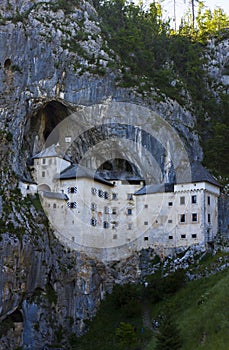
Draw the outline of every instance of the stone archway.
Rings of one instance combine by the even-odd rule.
[[[41,184],[39,185],[38,186],[38,192],[51,192],[51,189],[49,185],[45,184]]]

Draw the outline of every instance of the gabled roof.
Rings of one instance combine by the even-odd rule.
[[[153,194],[157,193],[172,192],[174,191],[174,185],[172,184],[165,183],[162,183],[158,184],[151,184],[143,186],[143,187],[133,194],[138,195]]]
[[[62,193],[52,192],[45,191],[44,190],[43,195],[45,198],[54,199],[64,200],[68,200],[69,198],[66,194]]]
[[[96,173],[92,170],[77,164],[75,164],[70,166],[61,172],[59,177],[57,177],[61,180],[66,179],[87,178],[89,178],[93,179],[98,182],[105,184],[109,186],[113,186],[113,183],[109,182],[111,181],[108,181]]]
[[[196,161],[191,164],[192,180],[193,183],[198,182],[208,182],[216,186],[220,187],[220,185],[218,182],[210,173],[200,162]]]
[[[191,179],[192,184],[193,183],[202,182],[208,182],[220,188],[220,184],[218,182],[203,165],[199,162],[196,161],[191,164],[192,181]],[[174,190],[174,186],[173,184],[165,183],[166,184],[162,183],[158,184],[152,184],[146,185],[144,186],[135,193],[135,195],[141,195],[158,193],[169,192],[173,192]],[[189,181],[188,179],[186,183],[190,183],[190,179]]]
[[[66,160],[70,162],[71,162],[70,158],[69,157],[65,155],[63,151],[61,151],[60,147],[57,145],[54,144],[49,147],[44,149],[40,152],[32,157],[32,159],[46,158],[51,157],[58,157]]]

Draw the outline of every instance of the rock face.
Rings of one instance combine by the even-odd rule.
[[[49,345],[64,346],[71,333],[81,335],[86,329],[84,320],[92,317],[105,293],[111,291],[113,283],[135,282],[139,277],[140,258],[137,254],[125,261],[104,264],[91,259],[80,252],[72,252],[61,245],[54,237],[37,198],[22,199],[16,188],[19,176],[31,177],[26,161],[34,152],[39,150],[56,125],[81,106],[86,106],[100,103],[106,105],[107,101],[115,101],[130,102],[146,106],[170,123],[180,135],[191,158],[201,160],[203,155],[197,135],[192,129],[195,123],[195,116],[183,108],[175,101],[168,99],[160,102],[144,99],[133,91],[117,87],[115,79],[121,72],[109,69],[109,63],[118,58],[106,46],[102,39],[97,14],[91,4],[85,1],[72,1],[72,5],[65,4],[61,1],[18,0],[2,0],[0,12],[0,158],[1,169],[0,178],[1,183],[0,196],[0,259],[1,263],[0,278],[0,349],[13,349],[22,345],[24,349],[39,350]],[[222,48],[220,60],[225,53]],[[221,78],[223,73],[217,72]],[[131,117],[128,122],[132,125]]]

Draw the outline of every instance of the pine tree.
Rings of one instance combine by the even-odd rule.
[[[134,328],[131,324],[124,322],[120,322],[119,326],[116,330],[116,336],[118,337],[120,348],[125,349],[131,349],[132,347],[132,346],[136,345],[137,341],[136,333],[135,332]]]
[[[167,313],[162,316],[162,320],[160,323],[159,331],[156,337],[156,346],[155,350],[177,350],[181,349],[181,339],[179,330],[170,312],[168,311]]]

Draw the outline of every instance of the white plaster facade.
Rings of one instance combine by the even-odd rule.
[[[18,181],[18,188],[20,189],[22,196],[22,197],[26,197],[28,195],[35,195],[37,192],[37,184],[35,183],[30,182],[32,181],[28,181],[25,179]]]
[[[93,174],[85,168],[72,167],[70,161],[61,158],[60,153],[50,152],[50,148],[34,156],[34,176],[40,191],[42,204],[53,227],[59,239],[73,249],[84,251],[90,255],[106,260],[117,260],[131,255],[134,251],[149,247],[153,248],[162,254],[169,254],[173,248],[186,247],[197,244],[204,247],[214,239],[218,229],[218,206],[219,186],[215,182],[203,181],[173,185],[166,189],[165,184],[145,186],[141,180],[132,182],[123,180],[107,180]]]

